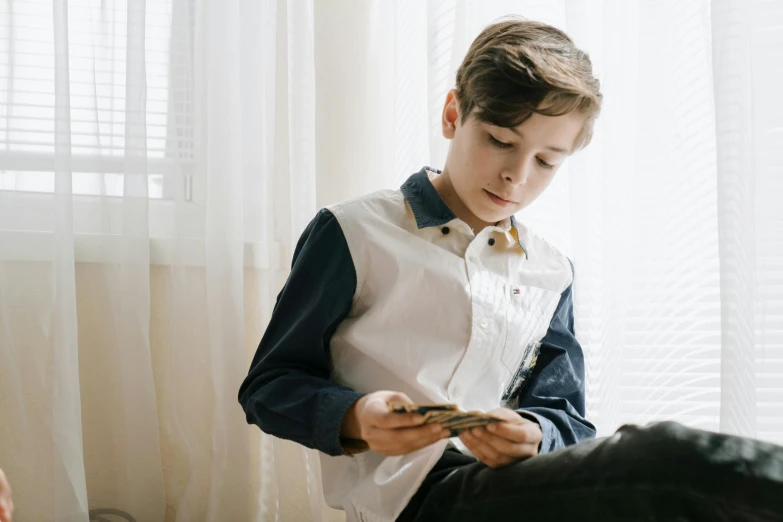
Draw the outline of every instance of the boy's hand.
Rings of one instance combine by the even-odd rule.
[[[459,436],[461,440],[479,460],[491,468],[497,468],[505,466],[522,459],[537,455],[539,445],[542,440],[543,434],[538,424],[523,417],[516,412],[507,408],[498,408],[488,413],[505,420],[486,427],[476,428],[462,432]]]
[[[11,519],[14,508],[13,502],[11,496],[11,491],[10,486],[1,468],[0,470],[0,522],[11,522]]]
[[[427,425],[423,425],[424,419],[422,415],[411,413],[395,413],[389,412],[388,402],[400,402],[413,404],[412,400],[403,393],[388,391],[378,391],[361,397],[348,410],[343,420],[341,431],[343,437],[364,440],[372,450],[388,456],[403,455],[417,450],[449,436],[450,432],[437,423]]]

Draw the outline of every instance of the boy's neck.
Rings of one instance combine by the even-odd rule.
[[[445,167],[441,174],[435,177],[432,181],[433,186],[449,208],[459,219],[463,221],[473,230],[474,234],[477,234],[486,227],[495,225],[495,223],[489,223],[482,220],[475,216],[462,201],[457,194],[454,188],[447,170]]]

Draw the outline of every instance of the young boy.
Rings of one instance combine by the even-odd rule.
[[[442,115],[442,132],[451,144],[443,171],[424,167],[396,191],[383,191],[321,210],[302,235],[296,249],[291,272],[238,396],[249,421],[268,433],[320,450],[324,492],[329,505],[346,510],[347,521],[440,520],[498,520],[510,516],[542,520],[615,520],[704,514],[706,520],[719,520],[718,512],[769,513],[782,491],[758,471],[744,475],[729,451],[713,462],[714,449],[729,448],[736,439],[664,423],[642,428],[624,426],[611,438],[594,440],[595,427],[585,419],[584,356],[574,334],[571,262],[561,253],[513,217],[538,197],[570,154],[588,144],[602,100],[589,58],[561,31],[540,23],[508,19],[487,28],[475,39],[458,71],[455,88],[448,93]],[[455,436],[438,424],[423,425],[418,413],[389,413],[388,402],[454,403],[463,409],[490,412],[504,421]],[[783,462],[778,447],[754,442],[755,458]],[[728,503],[737,498],[738,476],[758,504]],[[707,493],[694,475],[707,470],[713,480]],[[727,465],[721,474],[712,468]]]

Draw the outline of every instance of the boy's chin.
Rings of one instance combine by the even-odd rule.
[[[489,213],[475,214],[478,218],[487,223],[498,223],[510,218],[516,211],[515,209],[509,209],[509,212],[499,213],[495,212]]]
[[[490,202],[489,204],[482,205],[482,208],[477,209],[482,215],[477,214],[478,217],[487,222],[498,222],[507,219],[518,211],[516,204],[505,206],[507,207],[501,207]]]

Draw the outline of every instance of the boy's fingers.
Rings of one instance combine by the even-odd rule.
[[[438,424],[431,424],[429,425],[389,430],[388,434],[389,438],[399,444],[416,445],[421,441],[428,441],[423,445],[427,445],[433,441],[438,440],[444,433],[444,429]]]
[[[382,415],[379,415],[376,421],[375,426],[379,428],[390,429],[416,427],[421,425],[424,420],[423,416],[419,414],[409,413],[389,413],[387,412]]]
[[[404,392],[394,391],[396,392],[391,392],[388,396],[387,400],[395,402],[402,402],[410,404],[413,404],[413,402]]]
[[[466,445],[470,444],[472,452],[475,447],[483,457],[481,461],[492,467],[507,465],[515,461],[535,455],[537,451],[537,444],[515,443],[493,435],[485,431],[481,432],[479,428],[476,432],[467,431],[460,435],[460,437]],[[478,435],[475,433],[483,433]]]
[[[473,435],[474,437],[482,441],[486,444],[494,448],[499,452],[515,459],[523,458],[532,456],[537,453],[538,442],[531,443],[525,442],[513,442],[505,438],[497,436],[485,430]]]
[[[487,426],[490,433],[516,443],[536,443],[540,442],[542,437],[541,430],[537,424],[531,422],[522,424],[503,422],[499,422],[494,424],[491,431]]]
[[[411,442],[410,451],[414,451],[430,445],[445,437],[449,436],[449,432],[446,430],[442,430],[437,432],[432,432],[425,438],[416,438]]]
[[[503,456],[511,456],[507,451],[513,451],[513,449],[507,449],[505,446],[502,450],[494,446],[484,439],[476,436],[470,431],[465,437],[469,440],[473,439],[474,443],[487,458],[494,462],[502,459]],[[514,445],[508,441],[507,441],[503,441],[503,444]]]
[[[407,427],[392,428],[378,427],[372,427],[366,434],[368,438],[378,440],[387,440],[396,444],[412,442],[422,438],[427,439],[437,436],[441,430],[440,426],[435,424],[430,425]]]
[[[393,402],[398,403],[411,404],[415,404],[406,394],[399,392],[392,392],[388,394],[378,398],[379,402],[382,404],[384,411],[388,411],[388,403]]]
[[[477,430],[470,433],[476,440],[491,447],[496,451],[505,455],[516,456],[520,453],[519,449],[520,443],[514,442],[504,437],[494,435],[486,431]]]
[[[436,425],[429,425],[420,427],[393,429],[375,429],[368,435],[377,441],[377,448],[393,455],[405,454],[419,449],[438,441],[443,437],[448,436],[449,432]]]
[[[482,447],[478,443],[475,437],[470,437],[467,432],[462,432],[459,436],[460,439],[477,459],[486,465],[490,465],[490,460],[484,452]]]

